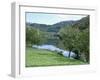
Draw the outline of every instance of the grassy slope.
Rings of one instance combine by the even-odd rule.
[[[62,56],[63,55],[60,55],[55,52],[50,52],[52,51],[38,49],[26,48],[26,67],[30,67],[41,66],[51,66],[64,65],[72,65],[85,64],[84,62],[78,60],[72,59],[67,58]]]

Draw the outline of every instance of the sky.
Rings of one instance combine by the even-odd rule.
[[[26,22],[30,23],[34,23],[45,24],[50,25],[63,21],[76,20],[78,20],[84,17],[86,17],[86,15],[70,15],[66,14],[68,15],[58,14],[54,14],[40,13],[28,13],[30,12],[26,13]]]

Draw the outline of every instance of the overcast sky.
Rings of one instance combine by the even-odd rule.
[[[63,21],[76,20],[78,20],[84,17],[87,17],[84,15],[68,15],[56,14],[52,14],[38,13],[26,13],[26,22],[33,23],[45,24],[50,25]]]

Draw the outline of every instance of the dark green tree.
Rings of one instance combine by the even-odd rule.
[[[80,51],[80,55],[83,55],[85,59],[84,60],[84,61],[89,62],[89,29],[85,29],[85,30],[79,32],[77,39],[76,43],[77,41],[77,45],[75,46],[77,50],[78,49]]]
[[[68,27],[66,28],[61,29],[59,33],[60,39],[62,42],[66,50],[69,50],[69,56],[70,58],[70,54],[71,52],[74,48],[76,44],[76,39],[78,38],[76,38],[79,31],[77,28]]]
[[[44,37],[45,39],[44,34],[45,33],[39,30],[40,29],[35,29],[30,27],[27,27],[26,30],[26,44],[28,44],[33,45],[33,44],[37,45],[41,44],[45,41]]]
[[[75,51],[76,55],[77,53],[77,58],[80,59],[80,56],[82,60],[88,62],[89,62],[89,29],[88,28],[83,30],[79,30],[79,28],[68,27],[66,28],[61,29],[59,33],[60,39],[60,40],[64,46],[66,50],[69,50],[69,56],[70,58],[70,53],[71,51]]]

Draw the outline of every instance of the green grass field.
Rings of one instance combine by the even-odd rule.
[[[72,59],[70,59],[58,54],[55,52],[50,51],[46,50],[36,49],[30,48],[26,48],[26,67],[30,67],[45,66],[55,66],[60,65],[58,66],[63,65],[78,65],[87,64],[83,62],[78,60]]]

